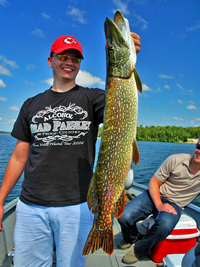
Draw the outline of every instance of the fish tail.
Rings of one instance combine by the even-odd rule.
[[[112,227],[112,223],[106,226],[106,229],[99,229],[99,226],[97,226],[96,222],[95,222],[90,232],[84,247],[82,254],[85,255],[89,254],[89,253],[91,249],[91,253],[100,248],[101,248],[107,253],[110,255],[111,255],[114,249],[114,237]]]

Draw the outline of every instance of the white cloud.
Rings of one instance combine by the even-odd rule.
[[[123,1],[117,0],[113,0],[113,2],[114,2],[116,6],[116,10],[113,10],[114,14],[115,13],[117,9],[118,10],[123,14],[125,15],[129,14],[129,10],[127,4],[123,3],[121,2]]]
[[[183,89],[185,88],[178,83],[176,83],[176,85],[179,89],[179,93],[186,95],[194,95],[193,92],[193,90],[189,90]]]
[[[186,109],[195,110],[197,109],[197,107],[193,105],[190,105],[186,107]]]
[[[36,67],[32,64],[27,64],[26,67],[27,70],[31,70],[35,68]]]
[[[0,87],[5,88],[6,86],[7,85],[3,82],[4,81],[0,79]]]
[[[16,106],[11,106],[7,108],[14,111],[19,111],[18,107]]]
[[[159,78],[165,78],[170,79],[174,79],[174,77],[172,76],[167,75],[163,74],[159,74]]]
[[[46,82],[48,85],[53,86],[53,80],[55,79],[52,78],[50,78],[48,79],[40,82]]]
[[[31,82],[26,81],[28,80],[23,79],[24,86],[25,85],[35,85],[35,83]]]
[[[11,67],[15,68],[19,68],[17,64],[16,65],[16,61],[9,60],[4,56],[0,55],[0,60],[4,66],[9,65]]]
[[[184,89],[180,84],[176,83],[177,87],[181,88],[179,89]]]
[[[136,21],[134,23],[135,26],[140,25],[141,25],[142,30],[148,29],[147,28],[147,26],[148,22],[139,15],[132,15],[135,17]]]
[[[193,90],[190,90],[188,91],[190,95],[194,95],[193,92]]]
[[[76,78],[76,83],[81,86],[86,86],[91,87],[93,85],[98,84],[98,86],[104,89],[105,87],[105,82],[103,81],[98,77],[94,76],[91,74],[89,72],[80,70]],[[49,79],[41,81],[42,82],[44,82],[51,86],[53,85],[53,78],[49,78]]]
[[[196,127],[200,127],[200,125],[199,124],[193,125],[196,123],[194,122],[199,122],[200,120],[200,118],[196,118],[190,121],[193,126]]]
[[[199,29],[200,29],[200,21],[196,21],[194,25],[188,28],[187,27],[187,31],[195,31]]]
[[[15,68],[19,68],[15,61],[9,60],[7,60],[7,58],[1,55],[0,56],[0,61],[2,65],[0,65],[0,74],[6,75],[8,76],[12,76],[11,72],[8,70],[7,66],[10,67]]]
[[[142,91],[154,91],[152,89],[145,84],[142,84]]]
[[[183,121],[184,119],[183,118],[173,117],[174,120],[178,120]]]
[[[1,123],[4,124],[14,124],[16,120],[14,119],[9,120],[6,118],[1,118]]]
[[[85,18],[84,17],[85,11],[82,11],[77,8],[70,6],[69,5],[69,10],[67,10],[66,14],[73,17],[71,18],[75,21],[77,21],[83,24],[87,24],[87,22]]]
[[[0,5],[2,5],[4,7],[8,4],[10,3],[6,0],[0,0]]]
[[[116,5],[116,9],[113,10],[114,14],[118,9],[125,17],[131,12],[129,12],[130,8],[128,6],[125,2],[126,1],[117,0],[113,0],[114,4]],[[142,30],[148,29],[147,28],[147,24],[148,24],[146,20],[144,19],[139,15],[135,14],[131,14],[131,15],[133,22],[131,23],[133,27],[140,26],[141,26]],[[142,0],[134,0],[134,4],[141,4],[142,2]]]
[[[8,69],[0,65],[0,74],[7,75],[8,76],[12,76],[12,75]]]
[[[170,86],[166,85],[165,84],[164,89],[170,89]]]
[[[179,99],[177,100],[179,104],[183,104],[183,101]]]
[[[43,31],[37,28],[35,28],[32,32],[32,33],[34,36],[38,36],[44,38],[45,36],[43,33]]]
[[[7,101],[7,98],[5,97],[0,97],[0,101]]]
[[[89,86],[89,87],[95,84],[99,84],[100,87],[105,87],[105,82],[103,81],[98,77],[94,76],[88,72],[86,71],[82,71],[80,70],[78,74],[76,79],[76,83],[82,86]]]
[[[41,15],[41,17],[45,19],[46,20],[52,19],[51,18],[51,17],[45,13],[43,12]]]

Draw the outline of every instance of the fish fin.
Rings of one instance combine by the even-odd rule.
[[[97,218],[90,232],[84,247],[82,254],[85,255],[89,254],[89,253],[91,249],[91,253],[100,248],[101,248],[107,253],[110,255],[113,253],[114,247],[114,238],[112,226],[112,220],[110,220],[109,224],[106,224],[106,229],[100,230],[100,228],[97,223],[98,217]]]
[[[136,141],[137,140],[134,140],[132,145],[133,147],[133,151],[132,152],[133,154],[132,155],[134,164],[137,165],[139,161],[139,156],[140,158],[139,153],[138,147]]]
[[[134,68],[134,74],[137,87],[137,89],[138,89],[141,94],[142,92],[142,83],[138,73],[137,72],[136,68]]]
[[[87,197],[87,201],[89,209],[90,211],[92,208],[92,213],[94,214],[98,213],[99,209],[98,202],[98,198],[96,193],[94,181],[96,179],[92,179],[89,187]]]
[[[113,215],[115,218],[119,218],[122,214],[124,212],[125,200],[125,188],[122,192],[122,193],[117,201],[114,205],[114,208],[111,210],[113,211]]]

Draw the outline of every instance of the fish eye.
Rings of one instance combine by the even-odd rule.
[[[109,49],[113,50],[114,49],[114,45],[112,44],[110,44],[109,47]]]

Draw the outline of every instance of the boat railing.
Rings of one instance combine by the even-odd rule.
[[[19,198],[16,198],[4,206],[4,216],[2,221],[3,227],[2,233],[1,231],[0,234],[0,265],[5,261],[8,256],[9,252],[13,249],[14,245],[14,239],[13,241],[14,231],[14,227],[16,219],[16,217],[15,210],[18,199]]]

